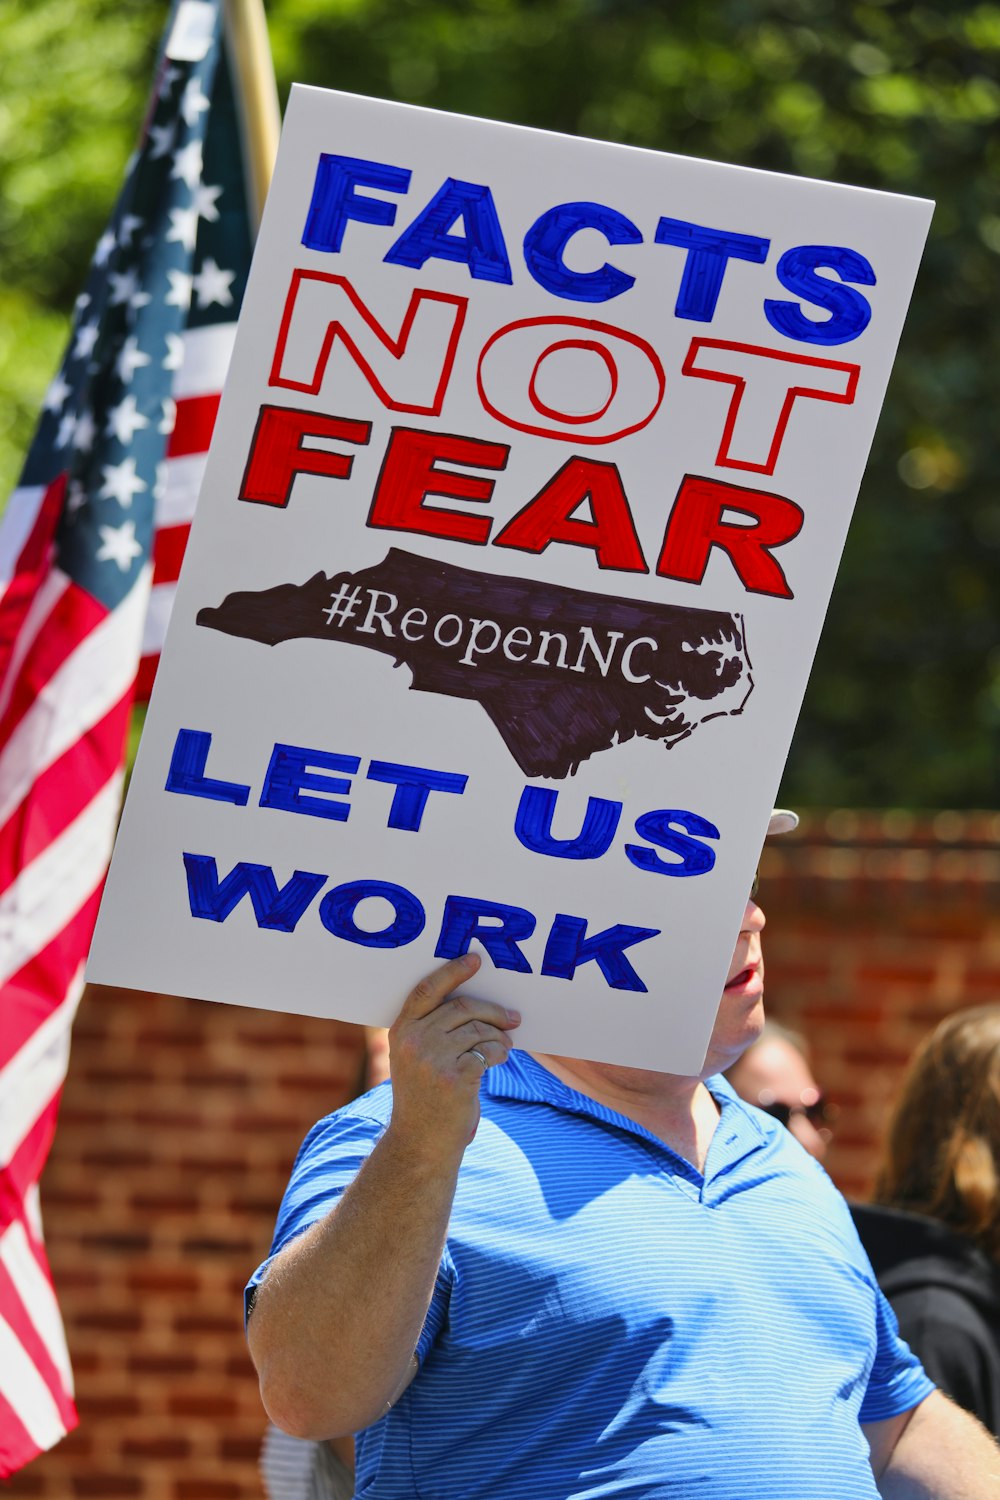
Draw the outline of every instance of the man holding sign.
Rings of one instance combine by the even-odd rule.
[[[460,992],[480,966],[475,954],[450,961],[415,986],[391,1032],[393,1080],[314,1127],[301,1150],[279,1217],[273,1253],[250,1282],[248,1335],[266,1406],[275,1423],[302,1438],[323,1439],[357,1431],[357,1494],[466,1500],[580,1500],[608,1496],[783,1500],[988,1500],[1000,1480],[1000,1451],[982,1428],[938,1394],[899,1336],[838,1192],[793,1138],[768,1116],[742,1103],[719,1075],[757,1036],[763,1023],[762,909],[748,899],[703,1071],[694,1078],[511,1049],[519,1014]]]
[[[841,1200],[780,1127],[741,1105],[718,1075],[758,1033],[763,913],[745,897],[784,763],[930,219],[930,203],[296,87],[292,94],[185,565],[91,957],[92,980],[380,1025],[422,972],[393,1030],[393,1085],[316,1127],[299,1158],[249,1328],[267,1405],[281,1426],[320,1438],[359,1430],[360,1494],[547,1500],[677,1494],[702,1500],[862,1500],[875,1494],[977,1498],[993,1451],[938,1398],[895,1334]]]

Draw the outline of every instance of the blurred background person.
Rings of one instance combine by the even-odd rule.
[[[802,1036],[770,1021],[765,1024],[758,1040],[743,1055],[726,1076],[740,1097],[764,1110],[785,1125],[811,1155],[822,1160],[831,1139],[834,1111],[814,1078],[808,1058],[807,1044]]]
[[[964,1010],[945,1019],[920,1045],[907,1070],[889,1123],[872,1206],[854,1206],[855,1221],[879,1281],[899,1319],[901,1331],[939,1387],[983,1422],[996,1435],[1000,1434],[1000,1004]]]

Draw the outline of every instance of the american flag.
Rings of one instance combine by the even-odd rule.
[[[234,91],[222,35],[221,0],[173,0],[143,132],[108,228],[98,244],[76,312],[65,359],[49,390],[24,470],[0,526],[0,1477],[9,1476],[76,1424],[70,1363],[42,1240],[37,1184],[51,1141],[68,1057],[69,1035],[118,815],[127,728],[140,656],[147,685],[163,635],[232,343],[252,247]]]

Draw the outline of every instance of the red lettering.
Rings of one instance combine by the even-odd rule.
[[[496,545],[539,554],[553,541],[594,549],[600,568],[629,572],[648,572],[617,465],[576,456],[570,458],[536,496],[512,518],[494,540]],[[587,499],[590,503],[593,520],[575,519],[573,513]]]
[[[240,490],[240,500],[282,507],[287,507],[296,474],[308,473],[341,479],[350,477],[354,456],[323,449],[303,447],[305,437],[345,440],[360,445],[368,444],[371,432],[371,423],[335,417],[315,412],[263,404],[260,412]]]
[[[703,580],[712,547],[718,546],[726,552],[746,590],[788,599],[794,597],[781,568],[770,551],[792,540],[800,531],[805,517],[799,505],[781,496],[689,474],[683,479],[670,515],[657,568],[657,575],[697,584]],[[750,518],[751,525],[723,520],[725,511],[734,511]]]
[[[499,471],[506,467],[510,447],[457,435],[394,427],[378,479],[368,519],[369,526],[419,533],[480,545],[488,543],[492,520],[424,504],[428,495],[486,503],[492,498],[495,480],[438,468],[439,461]]]
[[[346,277],[296,269],[292,276],[270,374],[270,384],[318,395],[337,346],[343,350],[333,374],[342,392],[355,367],[384,406],[395,411],[436,415],[440,412],[451,374],[469,299],[431,290],[414,289],[397,338],[393,338],[374,316]]]
[[[860,373],[859,365],[738,343],[702,338],[693,339],[682,367],[683,375],[731,385],[732,391],[716,462],[720,466],[773,475],[795,402],[800,398],[850,405],[854,401]]]
[[[574,317],[524,319],[501,327],[484,343],[477,371],[478,394],[485,410],[497,420],[516,430],[575,444],[608,444],[646,427],[660,407],[665,389],[665,372],[655,349],[643,338],[612,325]]]

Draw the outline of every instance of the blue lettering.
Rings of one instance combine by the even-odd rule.
[[[306,767],[313,766],[354,773],[359,769],[360,758],[285,744],[275,743],[260,798],[260,806],[321,817],[337,821],[346,821],[350,810],[347,805],[327,800],[329,796],[346,796],[350,793],[351,781],[342,777],[331,777],[309,771]],[[303,788],[326,793],[324,797],[302,796]]]
[[[357,194],[354,189],[358,184],[400,194],[407,192],[412,174],[409,170],[362,159],[323,153],[320,157],[302,241],[310,249],[327,252],[340,252],[348,220],[377,225],[394,225],[397,209],[395,204]]]
[[[572,980],[578,966],[587,961],[595,961],[611,988],[647,993],[647,988],[623,952],[625,948],[658,935],[660,931],[619,924],[586,938],[586,920],[563,914],[556,914],[545,949],[541,971],[543,975]]]
[[[440,935],[435,951],[435,957],[450,959],[466,953],[474,939],[479,941],[486,950],[496,968],[529,974],[532,970],[517,944],[531,937],[536,925],[536,918],[526,909],[501,903],[450,895],[446,899]]]
[[[612,244],[640,244],[643,236],[637,226],[623,215],[604,205],[583,201],[558,205],[539,217],[525,235],[523,248],[526,265],[533,278],[547,290],[564,299],[595,303],[609,300],[627,291],[634,283],[635,278],[606,263],[598,271],[575,272],[565,265],[564,253],[569,240],[579,231],[588,228],[597,230]]]
[[[808,302],[829,312],[831,318],[818,323],[807,318],[798,303],[768,299],[764,303],[764,312],[771,326],[786,337],[803,342],[827,346],[843,344],[857,338],[871,320],[871,307],[867,299],[847,282],[870,286],[877,284],[874,269],[865,257],[846,247],[816,245],[796,247],[785,253],[778,262],[776,274],[782,285]],[[820,269],[832,269],[842,279],[838,282],[817,274]]]
[[[324,927],[337,937],[370,948],[397,948],[410,943],[422,932],[426,920],[423,906],[413,894],[401,886],[379,880],[361,880],[342,884],[326,894],[320,904],[319,915]],[[388,927],[373,932],[360,928],[355,921],[355,909],[364,899],[380,896],[392,905],[395,915]]]
[[[418,832],[430,792],[439,791],[459,795],[463,795],[469,776],[380,761],[372,761],[367,772],[367,779],[396,786],[388,818],[387,827]]]
[[[267,865],[239,862],[220,883],[215,858],[184,852],[183,857],[187,878],[191,916],[222,923],[244,896],[249,893],[258,927],[270,930],[292,932],[300,918],[327,879],[326,875],[296,870],[289,881],[279,889],[271,868]]]
[[[642,815],[636,821],[636,832],[643,838],[679,856],[679,861],[663,861],[653,850],[637,845],[625,845],[625,852],[629,861],[642,870],[657,872],[668,876],[683,877],[705,874],[713,868],[717,853],[699,839],[720,839],[719,830],[708,820],[694,813],[680,810],[657,810]],[[688,837],[695,833],[699,838]]]
[[[599,858],[607,852],[616,833],[622,809],[622,803],[589,796],[582,829],[576,839],[556,839],[551,834],[552,820],[559,793],[553,789],[526,786],[522,794],[515,819],[515,833],[522,845],[536,853],[567,859],[580,860]]]
[[[424,209],[399,237],[384,257],[385,262],[419,269],[432,257],[466,264],[473,278],[506,284],[512,284],[511,268],[492,195],[487,186],[463,181],[449,177]],[[466,232],[461,235],[449,232],[461,217]]]
[[[204,774],[212,738],[210,733],[181,728],[178,732],[165,785],[166,791],[227,802],[243,807],[248,803],[250,786],[207,778]]]
[[[731,231],[717,230],[661,216],[655,235],[655,243],[679,246],[688,250],[674,312],[677,317],[709,323],[714,315],[728,261],[733,258],[759,264],[765,261],[770,245],[769,240]]]

